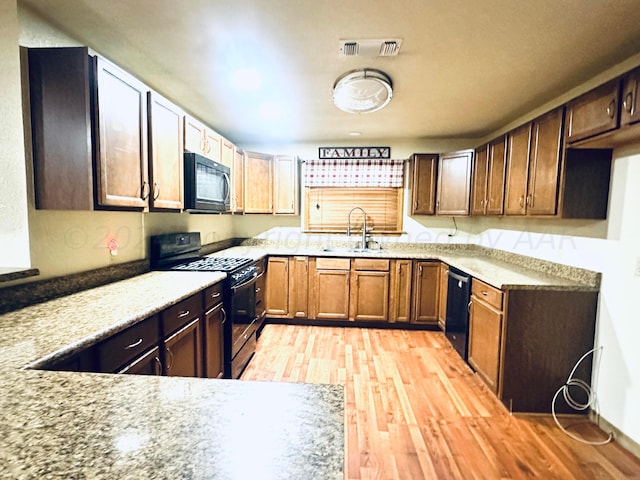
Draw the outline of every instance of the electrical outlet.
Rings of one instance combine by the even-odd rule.
[[[635,275],[640,277],[640,257],[638,257],[636,258]]]

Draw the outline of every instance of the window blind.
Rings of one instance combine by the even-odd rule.
[[[365,210],[367,217],[367,228],[374,233],[398,233],[402,231],[402,188],[365,188],[327,187],[305,187],[305,207],[304,230],[309,231],[334,232],[346,232],[349,212],[352,208],[358,206]],[[362,212],[356,211],[352,215],[351,227],[356,231],[361,230],[363,222]]]

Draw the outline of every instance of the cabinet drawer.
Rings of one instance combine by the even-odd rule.
[[[473,277],[472,284],[472,294],[498,309],[498,310],[502,310],[503,302],[503,293],[502,291],[483,282],[474,278]]]
[[[318,257],[316,260],[316,269],[333,270],[350,270],[350,258],[332,258]]]
[[[358,258],[353,259],[354,269],[358,271],[389,271],[390,261],[387,259],[380,259]]]
[[[97,349],[97,353],[100,371],[105,373],[114,372],[124,365],[128,363],[140,354],[150,348],[157,345],[159,338],[159,331],[158,318],[154,316],[140,322],[98,344]]]
[[[202,311],[202,304],[200,295],[198,294],[192,296],[169,308],[162,312],[163,332],[165,336],[169,335],[184,325],[190,320],[199,316]]]
[[[204,296],[204,307],[205,311],[209,309],[213,306],[223,301],[223,286],[222,281],[205,289],[203,294]]]

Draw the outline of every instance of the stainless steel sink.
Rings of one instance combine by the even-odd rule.
[[[365,253],[378,254],[384,252],[379,249],[370,249],[339,247],[329,247],[323,249],[322,252],[335,253],[340,253],[344,254],[351,253]]]

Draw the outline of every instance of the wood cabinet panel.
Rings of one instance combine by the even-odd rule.
[[[503,136],[489,143],[488,150],[488,166],[486,194],[484,207],[485,206],[485,215],[502,215],[504,211],[505,177],[506,173],[506,156],[507,150],[506,141],[506,136]]]
[[[562,154],[562,136],[564,111],[562,107],[548,113],[532,122],[532,143],[530,155],[527,202],[527,215],[555,215],[557,211],[560,162]]]
[[[474,294],[471,298],[469,334],[469,342],[468,359],[469,363],[487,385],[495,394],[498,390],[499,374],[500,365],[503,315],[502,311],[495,309]]]
[[[164,352],[166,371],[166,376],[200,377],[202,374],[202,363],[201,346],[202,342],[201,333],[200,318],[198,317],[184,326],[172,335],[165,339],[164,344]]]
[[[280,317],[284,318],[289,317],[289,300],[290,292],[289,287],[290,283],[289,276],[289,258],[285,257],[269,257],[267,266],[266,279],[266,312],[269,317]]]
[[[244,153],[236,149],[234,153],[234,161],[231,173],[232,177],[232,189],[231,208],[233,213],[240,213],[244,212],[244,173],[245,169],[244,160]]]
[[[116,373],[122,374],[128,374],[151,375],[159,376],[162,375],[162,364],[160,358],[160,352],[159,347],[155,347],[139,357]]]
[[[439,284],[438,307],[438,324],[442,330],[444,330],[446,318],[448,285],[448,280],[449,266],[444,263],[440,263],[439,273],[440,277]]]
[[[486,211],[487,187],[487,181],[489,169],[489,146],[486,144],[475,150],[473,165],[472,190],[471,205],[470,215],[485,215]]]
[[[503,306],[503,299],[504,295],[502,291],[479,280],[474,278],[472,283],[471,292],[475,296],[482,301],[492,306],[498,310],[502,310]]]
[[[157,345],[160,337],[159,332],[159,324],[157,316],[153,316],[139,322],[99,343],[95,348],[96,356],[98,364],[98,371],[108,373],[115,372],[146,351]]]
[[[30,108],[35,184],[35,206],[39,209],[78,210],[91,210],[93,206],[93,184],[91,126],[89,54],[86,47],[28,49]]]
[[[414,305],[413,322],[419,323],[438,324],[438,304],[440,277],[439,272],[439,262],[417,261],[414,266],[415,275],[413,288],[414,294]]]
[[[323,319],[340,319],[347,320],[349,316],[350,278],[349,259],[327,258],[316,258],[312,264],[313,290],[312,296],[313,300],[312,318]],[[341,264],[344,265],[345,259],[347,263],[347,269],[341,269],[335,268]],[[323,268],[323,264],[327,265],[330,268]],[[334,259],[336,262],[329,262]]]
[[[298,200],[299,196],[298,179],[298,161],[296,157],[290,156],[282,156],[278,155],[273,158],[274,166],[274,191],[273,195],[274,201],[274,208],[273,213],[277,214],[298,215]]]
[[[473,154],[472,150],[456,152],[441,155],[439,160],[436,208],[436,214],[441,215],[469,215],[471,173]]]
[[[95,100],[97,113],[95,118],[98,137],[95,145],[96,149],[97,202],[99,206],[146,208],[150,190],[147,180],[148,176],[147,167],[148,158],[147,145],[147,87],[129,74],[99,56],[95,58],[96,79]]]
[[[507,134],[507,170],[505,184],[504,215],[525,215],[526,209],[528,172],[531,138],[531,123],[528,123]]]
[[[289,271],[289,313],[294,318],[307,318],[309,315],[309,259],[305,256],[296,256],[289,259],[290,270]]]
[[[220,162],[224,165],[233,170],[234,165],[235,149],[235,145],[230,141],[226,139],[221,137],[221,151]]]
[[[640,121],[640,100],[639,96],[640,92],[640,68],[627,74],[623,77],[621,107],[621,125],[629,125]]]
[[[438,154],[413,154],[411,161],[412,172],[411,179],[411,215],[432,215],[435,213],[436,187],[437,174]]]
[[[166,209],[181,210],[184,204],[183,199],[183,113],[180,108],[170,102],[154,92],[149,92],[148,96],[149,112],[149,156],[151,195],[151,207],[155,209]]]
[[[410,322],[411,318],[412,282],[413,278],[412,271],[413,262],[410,260],[396,260],[392,262],[391,269],[392,277],[391,275],[390,298],[391,308],[389,322]]]
[[[245,152],[245,172],[244,177],[245,185],[244,189],[245,195],[245,213],[273,213],[273,156],[252,152]]]
[[[618,105],[621,85],[619,78],[594,89],[567,103],[567,120],[566,139],[570,143],[610,131],[619,127]]]
[[[351,310],[350,319],[357,321],[387,321],[389,317],[389,291],[390,275],[388,271],[353,271],[351,277],[351,291],[350,306]]]
[[[224,326],[226,319],[226,313],[221,302],[207,311],[204,316],[203,343],[203,376],[210,378],[222,378],[224,371]]]
[[[185,115],[184,120],[184,150],[202,155],[221,164],[222,156],[222,137],[209,127],[190,115]]]

